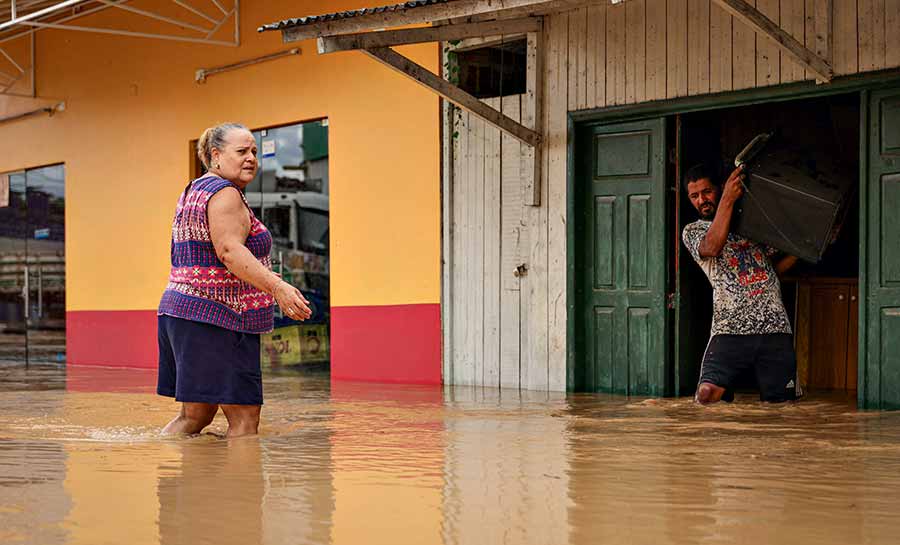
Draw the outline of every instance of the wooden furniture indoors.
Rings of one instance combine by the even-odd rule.
[[[799,378],[802,385],[807,388],[855,391],[857,387],[858,307],[858,282],[856,278],[811,278],[798,279],[797,286],[795,341]]]

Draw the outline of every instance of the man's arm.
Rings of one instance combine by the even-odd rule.
[[[739,199],[743,192],[743,180],[744,176],[742,167],[738,167],[731,174],[725,184],[714,219],[707,233],[699,246],[699,255],[704,258],[718,256],[726,243],[730,228],[734,204]]]

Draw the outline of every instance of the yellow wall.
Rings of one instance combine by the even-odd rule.
[[[174,205],[189,176],[189,143],[208,125],[232,119],[254,128],[329,117],[332,306],[439,303],[440,204],[438,97],[357,52],[318,56],[313,40],[300,43],[303,54],[212,77],[202,86],[193,81],[195,70],[231,63],[295,46],[281,43],[280,32],[256,33],[257,26],[286,18],[379,4],[371,1],[333,1],[245,0],[241,2],[242,46],[235,48],[44,29],[37,34],[37,88],[39,96],[65,99],[67,110],[51,118],[44,116],[0,125],[0,172],[64,161],[67,187],[67,310],[148,310],[156,307],[168,273],[169,231]],[[434,71],[438,66],[438,48],[432,44],[400,50]],[[109,10],[99,16],[134,26],[135,16]]]

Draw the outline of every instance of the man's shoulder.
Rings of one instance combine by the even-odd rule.
[[[684,227],[682,232],[683,236],[700,232],[706,232],[710,228],[711,222],[707,220],[700,219],[688,224]]]

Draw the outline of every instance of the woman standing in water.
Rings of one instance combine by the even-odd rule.
[[[210,423],[221,406],[228,422],[228,437],[258,433],[262,395],[259,335],[272,330],[275,302],[290,319],[305,320],[311,316],[308,302],[299,291],[272,272],[270,260],[272,237],[250,208],[242,191],[255,177],[258,167],[256,142],[250,131],[241,124],[225,123],[205,130],[198,143],[198,155],[207,173],[187,185],[178,202],[173,223],[169,282],[162,296],[158,311],[159,372],[157,393],[182,402],[181,413],[163,429],[163,434],[198,433]]]

